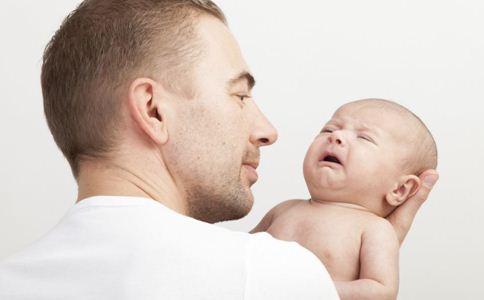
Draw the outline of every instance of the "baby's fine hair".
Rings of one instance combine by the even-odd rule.
[[[404,106],[392,101],[384,99],[371,98],[354,101],[352,104],[368,104],[386,110],[390,110],[397,113],[409,121],[409,130],[412,130],[411,143],[414,148],[411,155],[404,163],[404,168],[411,174],[419,175],[426,170],[431,169],[436,169],[438,162],[438,153],[436,143],[434,138],[430,131],[423,121],[415,114]]]

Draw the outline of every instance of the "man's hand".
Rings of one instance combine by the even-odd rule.
[[[411,226],[415,216],[420,206],[424,203],[428,196],[431,190],[437,181],[439,177],[438,173],[434,170],[427,170],[420,175],[420,177],[422,184],[418,192],[412,197],[407,200],[402,205],[398,207],[386,218],[393,226],[397,235],[399,241],[401,245]]]

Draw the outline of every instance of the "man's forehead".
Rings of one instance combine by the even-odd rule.
[[[227,26],[218,19],[208,16],[202,16],[196,26],[200,41],[208,54],[213,56],[214,59],[222,60],[235,61],[239,64],[245,64],[245,61],[241,61],[242,57],[239,45],[237,41]]]
[[[210,17],[201,17],[200,21],[197,25],[199,37],[204,49],[205,54],[200,62],[200,66],[203,65],[205,76],[207,71],[225,81],[229,87],[238,84],[247,84],[249,88],[253,87],[255,83],[254,77],[250,72],[248,67],[244,59],[237,41],[225,24],[214,18]]]

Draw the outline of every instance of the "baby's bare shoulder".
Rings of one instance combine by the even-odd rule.
[[[309,200],[306,199],[291,199],[284,201],[279,204],[280,205],[287,206],[291,206],[295,204],[306,202]]]
[[[271,209],[273,210],[273,215],[277,215],[288,210],[292,208],[294,208],[299,205],[303,204],[308,201],[307,200],[299,199],[292,199],[281,202]]]
[[[277,219],[278,219],[281,214],[283,214],[289,210],[290,208],[295,206],[305,200],[293,199],[291,200],[283,201],[270,209],[256,227],[250,231],[250,233],[254,233],[262,231],[267,231],[270,226],[272,226],[273,222]]]
[[[372,215],[369,219],[368,225],[370,228],[381,229],[391,229],[393,228],[390,222],[386,219],[382,217],[376,215]]]
[[[364,234],[367,235],[372,235],[385,236],[389,238],[396,238],[396,234],[394,229],[390,222],[386,219],[385,218],[373,215],[367,219],[367,221],[364,227]]]

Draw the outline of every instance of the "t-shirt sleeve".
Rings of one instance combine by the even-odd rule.
[[[251,242],[248,245],[246,259],[246,272],[245,300],[280,299],[299,299],[338,300],[339,298],[333,282],[325,267],[315,255],[311,252],[297,243],[278,240],[267,233],[262,232],[253,235]]]

